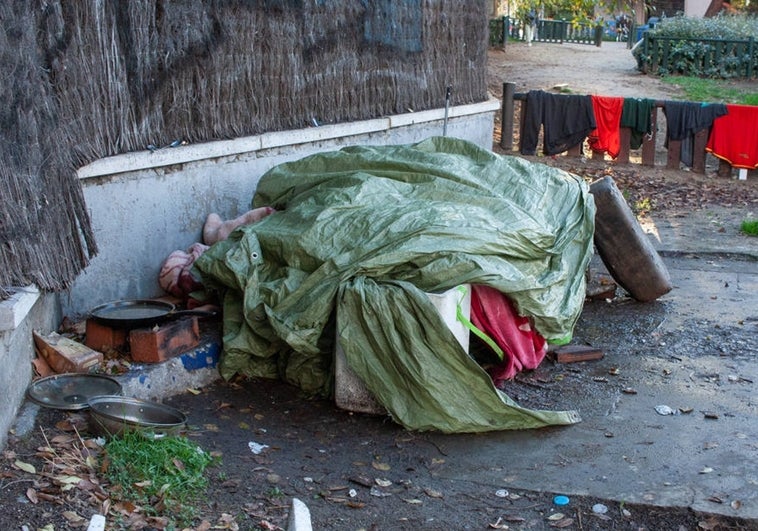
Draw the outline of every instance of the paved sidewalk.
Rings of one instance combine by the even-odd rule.
[[[640,221],[642,228],[650,236],[656,250],[661,254],[694,253],[737,255],[758,260],[758,237],[745,235],[740,230],[740,223],[746,219],[758,219],[758,211],[751,211],[741,208],[711,207],[711,208],[670,215],[654,213]]]

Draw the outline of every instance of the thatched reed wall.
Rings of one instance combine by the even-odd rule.
[[[46,290],[65,289],[97,250],[73,169],[100,157],[183,141],[192,143],[330,123],[339,123],[443,106],[446,86],[453,86],[453,105],[486,100],[487,1],[431,0],[129,0],[7,0],[1,7],[3,77],[0,83],[2,103],[2,206],[0,286],[34,283]]]

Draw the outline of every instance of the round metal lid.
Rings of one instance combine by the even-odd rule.
[[[66,373],[46,377],[33,382],[27,389],[27,395],[29,399],[42,406],[56,409],[73,410],[85,409],[89,407],[88,399],[101,395],[119,395],[123,392],[121,385],[114,379],[107,376],[92,374]]]

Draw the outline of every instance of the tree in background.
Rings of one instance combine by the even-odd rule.
[[[749,0],[734,0],[730,2],[719,0],[712,0],[704,16],[707,17],[712,17],[722,13],[731,14],[735,13],[758,14],[758,2]]]

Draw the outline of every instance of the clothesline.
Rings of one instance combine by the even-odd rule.
[[[667,123],[666,132],[667,168],[679,169],[681,163],[698,173],[704,173],[706,153],[711,153],[720,160],[719,175],[728,176],[733,168],[750,170],[758,168],[758,106],[590,95],[559,94],[538,90],[522,93],[510,92],[504,83],[504,90],[501,147],[512,150],[514,101],[521,101],[520,140],[521,155],[536,155],[537,139],[542,127],[544,155],[553,155],[565,152],[570,156],[581,156],[584,139],[588,139],[594,158],[608,154],[618,162],[629,163],[629,150],[642,147],[642,165],[655,166],[655,153],[657,126],[657,109],[662,109]]]

